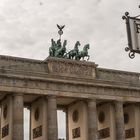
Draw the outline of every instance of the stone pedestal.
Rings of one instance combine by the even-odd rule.
[[[24,129],[24,124],[23,119],[24,121],[24,116],[23,114],[24,108],[23,95],[14,95],[13,100],[13,139],[11,140],[24,140],[24,131],[23,127]]]
[[[94,100],[90,100],[88,103],[88,140],[98,140],[98,129],[97,120],[97,116],[96,101]]]
[[[58,140],[58,132],[57,117],[57,106],[56,97],[54,96],[49,96],[47,97],[48,101],[48,140]]]
[[[125,136],[124,125],[124,117],[123,106],[123,102],[119,101],[115,101],[115,113],[116,119],[115,117],[116,121],[116,140],[125,140]]]

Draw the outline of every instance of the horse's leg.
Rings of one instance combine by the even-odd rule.
[[[75,56],[75,60],[78,60],[78,56]]]
[[[81,55],[80,57],[79,55],[77,60],[80,60],[81,59]]]
[[[71,54],[69,52],[69,59],[71,59]]]
[[[87,62],[89,60],[90,56],[88,54],[88,57]]]
[[[72,59],[74,59],[74,55],[72,55]]]
[[[69,59],[69,54],[67,52],[65,55],[66,60],[67,59]]]
[[[76,60],[80,60],[81,58],[82,57],[78,56],[77,55]]]
[[[52,50],[53,49],[49,48],[49,56],[52,56]]]

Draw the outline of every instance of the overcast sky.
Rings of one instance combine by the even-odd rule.
[[[89,61],[93,61],[101,67],[115,69],[131,71],[140,72],[140,54],[137,54],[135,58],[132,60],[128,57],[128,53],[123,50],[127,45],[125,22],[121,18],[123,14],[127,11],[129,11],[131,16],[135,16],[139,14],[140,10],[138,6],[140,2],[139,0],[0,0],[0,55],[9,55],[28,58],[44,60],[48,55],[48,49],[51,44],[50,42],[51,38],[58,39],[57,29],[56,24],[65,25],[64,34],[62,38],[68,40],[68,44],[67,46],[68,50],[73,49],[74,43],[78,40],[81,42],[82,46],[89,42],[90,48],[89,53],[91,57]]]
[[[140,58],[139,54],[132,60],[128,57],[128,53],[123,50],[127,45],[125,22],[121,18],[123,14],[128,10],[132,16],[138,15],[140,12],[138,5],[140,4],[139,0],[0,0],[0,54],[5,55],[9,55],[44,60],[48,55],[48,50],[50,43],[51,38],[58,39],[57,29],[56,24],[62,24],[66,25],[64,30],[64,34],[62,38],[68,40],[68,44],[67,46],[68,50],[73,48],[75,42],[78,40],[81,42],[81,49],[84,44],[90,43],[90,48],[89,53],[91,57],[90,61],[94,61],[95,63],[99,64],[99,67],[102,67],[114,69],[127,70],[139,72],[140,68],[139,62]]]

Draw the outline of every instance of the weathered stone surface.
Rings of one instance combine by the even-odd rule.
[[[68,97],[73,99],[84,100],[95,99],[100,102],[105,101],[110,101],[121,100],[116,102],[115,101],[116,129],[116,140],[124,140],[124,135],[123,108],[123,104],[119,101],[128,102],[140,102],[140,74],[138,73],[127,72],[112,70],[97,68],[96,64],[92,62],[76,61],[64,59],[48,58],[44,61],[28,59],[20,58],[5,56],[0,56],[0,100],[4,99],[4,96],[8,94],[18,94],[14,96],[15,97],[10,96],[10,100],[5,102],[9,102],[10,110],[16,110],[16,113],[13,114],[11,120],[7,120],[6,124],[1,124],[2,128],[6,126],[8,121],[10,128],[14,128],[13,129],[13,135],[11,135],[11,129],[10,130],[10,136],[13,136],[13,140],[23,140],[23,95],[19,95],[19,93],[24,94],[24,100],[27,95],[37,96],[41,96],[52,95],[48,99],[48,110],[46,109],[48,113],[48,140],[57,140],[57,102],[56,96],[64,100]],[[96,101],[92,100],[88,102],[88,128],[89,140],[98,140],[97,129],[97,124]],[[28,100],[28,104],[32,102],[31,100]],[[47,127],[43,128],[42,129],[46,131]],[[12,114],[12,112],[9,113]],[[14,126],[11,125],[14,124]]]
[[[30,120],[31,118],[30,122],[31,120],[30,125],[31,123],[30,128],[31,139],[30,140],[38,139],[39,140],[47,140],[47,134],[48,130],[47,125],[47,103],[46,98],[39,98],[37,99],[33,102],[32,102],[30,110],[31,111],[30,114],[31,115],[30,118],[31,116]]]
[[[137,73],[127,72],[97,68],[96,64],[92,62],[76,61],[64,59],[48,58],[44,61],[28,59],[14,57],[4,56],[0,56],[0,87],[1,91],[5,93],[9,92],[13,92],[17,93],[20,92],[28,94],[43,94],[48,95],[46,94],[50,91],[57,96],[58,92],[60,96],[89,97],[95,97],[101,99],[103,96],[103,99],[113,99],[120,98],[124,100],[131,101],[140,101],[140,95],[139,93],[140,89],[140,85],[139,80],[140,74]]]
[[[96,101],[95,100],[91,100],[89,101],[88,102],[88,108],[87,106],[88,112],[88,140],[99,140],[98,135],[98,129],[97,120],[97,116]]]
[[[23,103],[23,95],[14,95],[13,100],[13,140],[24,140],[24,132],[23,125],[24,125],[23,118],[24,120],[23,112],[24,108]]]
[[[56,97],[54,96],[49,96],[47,97],[48,101],[48,140],[57,140],[58,138],[58,133],[57,118],[57,108]]]
[[[136,84],[140,84],[140,73],[132,72],[124,71],[116,70],[108,69],[98,68],[97,71],[97,79],[106,80],[118,82],[123,83],[121,82],[129,83],[136,85]]]
[[[124,123],[124,119],[123,106],[123,102],[119,101],[115,101],[115,109],[116,123],[116,140],[125,140],[125,134]]]
[[[50,58],[46,59],[46,60],[48,64],[48,68],[50,73],[56,73],[54,74],[64,75],[70,77],[78,77],[91,78],[91,79],[96,77],[96,69],[97,65],[96,64],[92,62],[80,61],[65,59],[51,58]]]

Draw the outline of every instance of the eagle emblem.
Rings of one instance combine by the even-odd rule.
[[[59,28],[58,34],[60,35],[60,39],[61,41],[61,36],[63,33],[63,27],[64,29],[65,25],[59,25],[57,23],[58,30]]]
[[[61,30],[66,26],[64,25],[60,26],[60,25],[57,24],[58,29]]]

